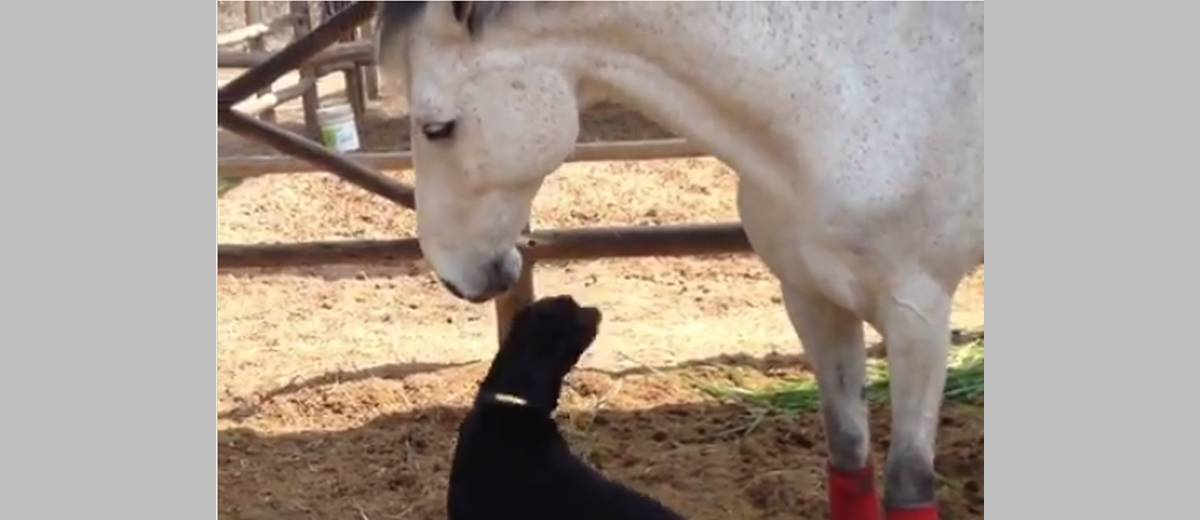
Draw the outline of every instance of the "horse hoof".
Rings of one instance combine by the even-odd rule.
[[[928,506],[924,507],[911,509],[891,509],[887,511],[886,520],[939,520],[939,513],[936,506]]]

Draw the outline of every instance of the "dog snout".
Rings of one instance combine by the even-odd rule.
[[[578,317],[579,322],[583,325],[589,327],[596,327],[602,321],[602,314],[598,308],[594,307],[584,307],[580,309]]]

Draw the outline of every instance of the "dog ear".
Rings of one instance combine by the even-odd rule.
[[[512,317],[506,336],[501,342],[500,349],[501,351],[513,349],[516,345],[529,343],[537,340],[538,335],[534,333],[538,330],[536,310],[532,304],[521,309]]]

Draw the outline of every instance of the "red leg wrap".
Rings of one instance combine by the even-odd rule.
[[[936,506],[925,506],[925,507],[910,509],[891,509],[886,512],[886,520],[939,520],[939,513]]]
[[[869,463],[863,468],[856,471],[845,472],[836,469],[830,465],[828,469],[828,489],[831,520],[881,520],[881,505],[875,490],[873,466]],[[910,517],[916,519],[925,520],[925,517]],[[896,517],[908,520],[909,517]],[[936,515],[928,518],[936,519]],[[888,520],[893,520],[889,515]]]

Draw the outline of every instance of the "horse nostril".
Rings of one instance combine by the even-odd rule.
[[[488,269],[489,285],[491,289],[498,292],[502,292],[506,291],[512,287],[516,280],[512,279],[506,271],[504,258],[500,257],[490,262]]]

